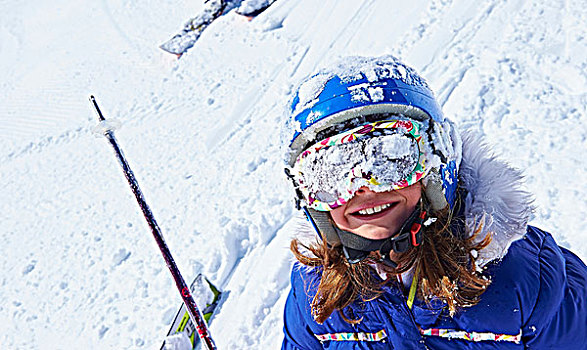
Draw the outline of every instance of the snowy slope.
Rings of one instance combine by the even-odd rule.
[[[587,258],[584,232],[587,228],[585,169],[587,84],[586,3],[578,0],[558,1],[497,0],[478,2],[459,0],[414,1],[280,0],[251,22],[231,11],[208,28],[194,48],[178,60],[156,48],[202,7],[199,2],[153,1],[27,1],[0,1],[0,173],[3,184],[0,208],[0,268],[3,272],[0,287],[0,349],[157,349],[181,299],[106,141],[91,134],[96,119],[86,98],[94,93],[107,117],[120,119],[123,127],[116,133],[186,280],[203,269],[228,295],[211,327],[220,349],[271,349],[280,347],[283,307],[288,287],[291,256],[287,249],[297,216],[282,171],[278,136],[281,112],[295,81],[339,56],[394,54],[416,67],[435,89],[447,115],[485,135],[488,142],[525,172],[529,188],[536,196],[537,211],[532,223],[553,232],[559,243]]]

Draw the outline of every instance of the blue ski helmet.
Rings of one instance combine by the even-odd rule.
[[[425,125],[429,152],[434,158],[431,164],[433,170],[423,181],[428,199],[434,209],[440,209],[448,205],[453,205],[456,196],[457,174],[461,156],[461,141],[453,123],[444,117],[440,107],[426,81],[410,68],[391,55],[372,58],[366,57],[350,57],[343,59],[330,68],[322,70],[302,81],[295,92],[288,111],[288,149],[286,158],[287,166],[292,167],[296,158],[310,145],[326,137],[343,132],[362,123],[393,118],[415,120]]]

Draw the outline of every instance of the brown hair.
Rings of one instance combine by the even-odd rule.
[[[359,298],[365,301],[374,299],[382,294],[382,286],[393,281],[396,276],[413,268],[419,271],[417,296],[421,299],[428,301],[435,297],[445,302],[450,313],[454,314],[458,308],[475,304],[491,282],[477,271],[475,261],[475,252],[487,246],[492,239],[489,234],[478,243],[474,242],[477,235],[482,230],[482,225],[478,225],[473,233],[466,237],[464,231],[465,225],[462,219],[453,217],[453,213],[458,211],[446,208],[430,215],[438,219],[431,225],[424,228],[422,244],[403,253],[397,259],[398,266],[395,270],[379,262],[377,253],[373,253],[365,260],[351,265],[342,254],[342,247],[329,247],[325,239],[306,246],[297,239],[292,240],[290,247],[298,261],[307,266],[322,268],[321,278],[311,305],[312,314],[317,323],[322,323],[337,309],[348,323],[359,323],[361,319],[353,319],[344,314],[343,310]],[[377,278],[373,266],[375,262],[389,277],[383,281]],[[300,246],[308,250],[310,254],[301,252]]]

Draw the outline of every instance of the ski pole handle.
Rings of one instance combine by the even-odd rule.
[[[154,217],[150,208],[146,202],[137,181],[116,140],[112,129],[104,128],[104,135],[109,141],[113,148],[120,165],[146,220],[150,227],[154,237],[166,263],[173,277],[191,319],[195,326],[200,338],[208,350],[213,350],[217,349],[215,345],[202,315],[196,304],[194,299],[173,258],[171,253],[164,240],[160,229]],[[95,97],[92,94],[89,99],[96,111],[101,124],[106,121],[96,101]]]

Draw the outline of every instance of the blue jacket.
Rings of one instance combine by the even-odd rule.
[[[556,244],[551,235],[534,227],[528,226],[525,238],[514,242],[503,260],[487,264],[487,271],[493,281],[477,305],[465,308],[451,318],[441,304],[434,308],[416,300],[411,310],[407,307],[406,298],[398,287],[387,287],[383,296],[360,305],[353,305],[353,315],[365,318],[357,325],[348,324],[336,311],[321,325],[314,321],[310,312],[310,305],[313,295],[312,288],[320,277],[317,269],[308,268],[295,263],[291,277],[292,288],[285,307],[285,338],[281,349],[509,349],[587,349],[587,267],[577,256]],[[520,341],[451,339],[433,335],[422,335],[420,329],[450,329],[468,332],[521,335]],[[358,341],[318,340],[317,335],[336,334],[352,333],[379,334],[379,341]]]

